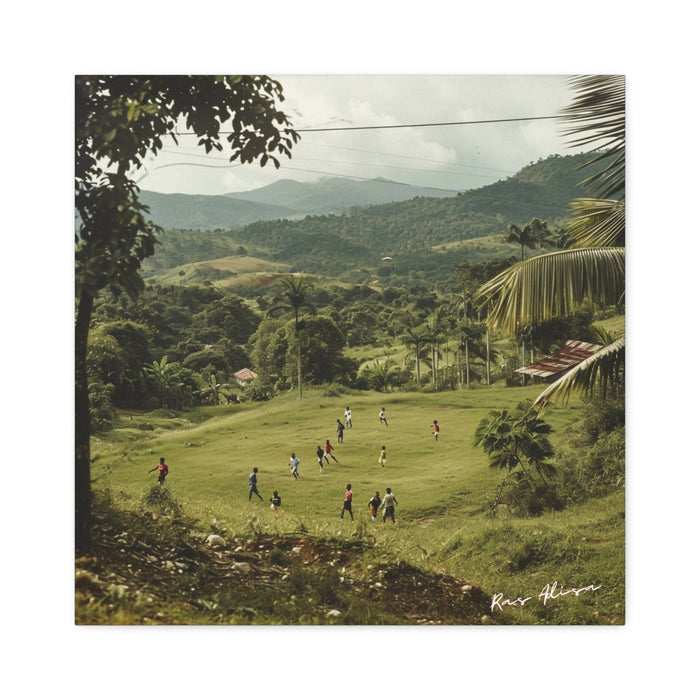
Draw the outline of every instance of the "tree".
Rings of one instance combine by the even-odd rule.
[[[424,327],[409,327],[401,338],[403,343],[415,357],[415,367],[416,381],[419,387],[421,383],[420,362],[424,349],[429,343],[429,339]]]
[[[302,398],[302,369],[300,333],[302,326],[300,319],[300,313],[304,308],[313,309],[313,305],[308,300],[308,293],[314,288],[310,280],[300,276],[288,276],[282,280],[283,291],[274,301],[272,306],[268,310],[268,315],[272,315],[280,311],[291,310],[294,316],[294,325],[297,348],[297,374],[299,398]]]
[[[151,365],[147,364],[143,368],[154,378],[158,387],[158,408],[167,407],[167,400],[169,377],[168,377],[171,367],[168,363],[167,355],[164,355],[160,362],[154,359]]]
[[[373,363],[362,369],[361,376],[366,379],[370,389],[387,393],[392,385],[399,384],[402,380],[402,371],[393,359],[389,358],[384,358],[383,360],[375,359]]]
[[[521,482],[526,480],[531,488],[534,488],[535,474],[540,478],[544,485],[548,486],[545,476],[552,476],[556,473],[553,466],[547,461],[554,453],[553,449],[548,437],[552,430],[550,426],[539,417],[535,408],[528,401],[521,401],[513,413],[506,410],[492,410],[487,417],[482,419],[476,429],[474,442],[475,446],[481,446],[489,460],[489,466],[496,469],[506,470],[506,474],[502,482],[496,499],[492,508],[493,513],[500,502],[506,482],[510,476]]]
[[[556,316],[572,314],[585,300],[606,306],[613,305],[623,308],[625,288],[625,84],[624,75],[578,76],[571,81],[576,93],[573,103],[563,113],[563,118],[571,124],[566,135],[575,137],[572,146],[593,145],[592,156],[582,167],[599,169],[581,183],[591,189],[593,197],[577,199],[572,204],[573,220],[567,229],[572,249],[536,257],[516,264],[480,288],[481,306],[489,308],[488,324],[512,332],[524,324],[544,322]],[[575,367],[541,393],[534,402],[540,406],[555,398],[566,398],[572,390],[590,394],[597,385],[604,394],[610,384],[619,379],[624,361],[624,338],[603,349]]]
[[[438,363],[440,356],[440,352],[439,347],[444,338],[444,332],[446,328],[446,323],[439,309],[429,317],[426,322],[425,331],[423,335],[426,343],[430,345],[431,369],[433,388],[437,390],[438,382],[437,374],[438,370]]]
[[[524,260],[524,249],[526,245],[529,249],[534,249],[539,245],[546,245],[551,239],[551,234],[548,228],[547,223],[537,218],[533,218],[528,224],[521,228],[514,224],[510,226],[510,233],[507,239],[508,242],[515,242],[521,246],[521,261]]]
[[[299,135],[290,128],[287,116],[276,107],[283,98],[281,84],[265,76],[113,76],[75,76],[75,208],[76,212],[75,273],[77,309],[75,327],[75,543],[78,550],[86,548],[90,541],[90,435],[88,385],[85,363],[90,323],[96,297],[107,285],[119,288],[135,299],[144,284],[139,274],[141,262],[153,253],[161,229],[147,218],[148,210],[140,201],[135,175],[149,153],[158,154],[168,136],[177,144],[176,130],[184,128],[195,134],[206,151],[223,150],[220,137],[225,133],[231,152],[230,159],[246,163],[271,161],[278,167],[276,154],[288,156]]]

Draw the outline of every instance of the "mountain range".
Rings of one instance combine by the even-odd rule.
[[[457,192],[402,184],[381,178],[360,181],[338,177],[326,177],[312,183],[304,183],[288,179],[280,180],[270,185],[249,191],[228,193],[224,195],[195,195],[158,193],[146,190],[141,191],[141,201],[149,207],[153,220],[164,228],[197,229],[234,229],[256,221],[282,219],[297,219],[309,215],[340,213],[356,206],[368,206],[409,200],[418,197],[430,197],[443,198],[456,196]]]
[[[209,275],[230,274],[230,264],[214,262],[237,255],[237,270],[244,255],[271,265],[285,265],[297,271],[337,275],[352,269],[373,269],[385,258],[392,258],[391,269],[382,268],[385,273],[407,274],[412,270],[439,277],[460,260],[481,260],[519,254],[519,247],[506,243],[511,224],[523,226],[535,217],[545,220],[553,234],[567,224],[572,199],[587,195],[579,183],[588,173],[579,169],[591,156],[581,154],[573,156],[552,156],[527,165],[512,177],[452,196],[414,196],[408,200],[367,205],[361,194],[377,198],[389,192],[386,181],[356,182],[334,178],[315,183],[302,183],[286,180],[244,194],[260,201],[242,200],[236,196],[146,195],[142,200],[151,206],[152,219],[166,229],[155,255],[143,264],[149,275],[193,263],[209,261]],[[312,209],[330,208],[342,185],[347,185],[344,202],[348,205],[341,213],[311,213]]]

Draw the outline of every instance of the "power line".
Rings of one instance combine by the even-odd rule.
[[[356,165],[360,166],[418,172],[426,172],[444,175],[453,175],[459,177],[485,177],[479,173],[458,172],[386,164],[340,161],[331,160],[320,158],[312,158],[294,157],[293,162],[319,162],[334,165]],[[384,155],[392,157],[405,158],[418,161],[422,160],[447,166],[452,165],[456,166],[500,173],[512,174],[512,172],[467,165],[463,165],[430,159],[414,158],[410,156],[400,156],[393,154],[380,153],[358,149],[342,149],[351,150],[378,155]],[[194,157],[223,161],[228,160],[220,156],[193,154]],[[207,166],[201,163],[199,167],[233,167],[242,164],[237,163],[224,166]],[[163,152],[184,155],[181,151],[170,149],[163,149]],[[157,166],[160,168],[175,165],[186,165],[190,163],[173,163]],[[317,172],[312,169],[307,172]],[[344,175],[340,177],[350,177]],[[197,165],[195,162],[190,164]]]
[[[139,183],[144,179],[153,171],[165,168],[178,166],[211,168],[215,169],[241,167],[242,163],[233,163],[229,165],[214,165],[199,163],[184,162],[180,163],[171,163],[158,166],[151,169],[145,168],[146,172],[135,182]],[[290,167],[284,164],[283,169],[316,174],[327,175],[335,177],[367,181],[372,181],[378,179],[367,177],[341,174],[310,169]],[[415,185],[394,180],[383,179],[383,183],[389,184],[454,193],[458,193],[464,190],[457,188],[453,189],[422,185]]]
[[[528,121],[555,119],[560,117],[552,116],[527,117],[483,120],[476,120],[453,122],[444,122],[409,124],[366,126],[344,127],[330,127],[322,128],[294,129],[299,133],[361,130],[411,128],[429,127],[483,124]]]
[[[298,128],[293,130],[299,133],[307,133],[322,132],[345,131],[368,130],[434,127],[464,125],[472,125],[502,123],[544,120],[559,119],[560,117],[556,115],[546,116],[492,119],[449,122],[420,123],[410,124],[338,127],[308,128]],[[190,135],[196,135],[196,132],[176,132],[179,136]],[[235,132],[221,130],[219,134],[230,134]]]

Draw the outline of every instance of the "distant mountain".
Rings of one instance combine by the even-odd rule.
[[[281,219],[298,219],[308,215],[340,213],[354,207],[405,201],[417,197],[455,197],[455,192],[403,185],[382,178],[360,182],[346,178],[324,178],[315,183],[303,183],[288,179],[278,181],[268,186],[250,191],[217,195],[164,194],[145,190],[141,191],[141,199],[150,209],[152,219],[163,228],[196,230],[235,229],[253,222]]]
[[[535,217],[545,220],[553,233],[567,224],[572,199],[587,195],[579,183],[591,172],[578,170],[590,157],[587,153],[569,156],[553,156],[528,164],[513,176],[487,186],[449,197],[420,197],[374,205],[354,205],[339,213],[259,219],[242,226],[219,227],[219,231],[195,229],[196,225],[187,225],[184,212],[178,226],[169,229],[148,266],[150,270],[162,271],[178,265],[233,256],[248,256],[312,274],[340,275],[350,270],[379,270],[378,274],[405,275],[418,270],[433,278],[446,278],[454,268],[454,262],[520,255],[518,246],[507,241],[510,224],[523,226]],[[286,203],[280,209],[290,211],[301,201],[313,201],[313,186],[291,181],[282,181],[247,194],[264,200],[273,196]],[[225,196],[190,198],[190,208],[207,207],[209,199],[226,200],[233,206],[240,206],[244,200]],[[330,179],[318,184],[327,198],[342,181]],[[261,202],[248,202],[251,206],[268,207],[272,205]],[[203,210],[191,213],[204,219]],[[386,257],[392,258],[389,266],[381,260]],[[162,195],[164,204],[171,195]],[[153,209],[154,220],[158,221],[157,211]],[[386,183],[374,181],[375,187]]]
[[[328,177],[313,183],[302,183],[292,180],[281,180],[265,187],[249,191],[227,194],[228,197],[262,203],[280,205],[304,214],[316,214],[339,213],[353,206],[365,206],[404,201],[418,197],[433,197],[440,198],[457,196],[459,190],[449,191],[439,189],[406,185],[381,178],[359,181],[346,178]]]
[[[222,195],[165,194],[143,190],[140,194],[141,201],[149,207],[152,220],[163,228],[194,229],[208,230],[236,228],[257,221],[284,218],[294,218],[300,215],[297,211],[271,203],[263,203],[232,198]]]

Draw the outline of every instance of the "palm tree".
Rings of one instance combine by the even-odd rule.
[[[488,322],[492,328],[501,328],[512,334],[518,327],[570,313],[585,299],[605,305],[624,305],[625,279],[625,199],[625,76],[577,76],[569,81],[577,94],[572,103],[561,115],[571,125],[565,134],[574,137],[573,146],[594,146],[591,159],[581,167],[599,166],[599,170],[581,183],[592,189],[592,197],[574,200],[572,204],[573,221],[568,228],[571,249],[552,253],[521,261],[482,286],[477,296],[482,299],[481,306],[489,309]],[[603,395],[624,364],[624,338],[607,346],[552,384],[536,399],[535,404],[542,405],[555,398],[566,399],[572,390],[590,394],[598,384]]]
[[[533,218],[527,225],[521,228],[514,224],[509,227],[510,233],[507,240],[509,242],[517,242],[521,247],[521,261],[524,260],[524,249],[526,245],[529,249],[534,249],[539,245],[543,245],[551,241],[551,233],[548,228],[547,223],[537,218]]]
[[[440,344],[444,338],[444,332],[446,327],[446,323],[439,309],[426,322],[426,330],[424,334],[426,342],[430,345],[431,355],[431,368],[433,387],[437,390],[438,363],[441,356],[439,348]]]
[[[297,345],[297,375],[299,398],[302,398],[302,372],[300,331],[304,325],[300,318],[300,314],[303,309],[313,309],[313,305],[308,300],[308,294],[313,288],[313,284],[306,278],[299,276],[289,276],[282,279],[283,291],[273,302],[267,313],[271,315],[282,310],[292,311],[294,316],[294,326]]]
[[[416,381],[419,387],[421,383],[420,366],[420,359],[425,345],[429,342],[426,334],[421,326],[414,328],[409,327],[401,339],[404,344],[412,353],[415,358],[415,367]]]

